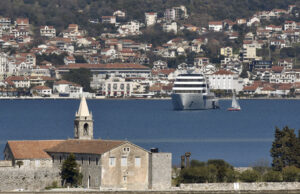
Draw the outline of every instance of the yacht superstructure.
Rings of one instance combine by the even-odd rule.
[[[209,109],[214,109],[219,107],[218,103],[218,99],[215,97],[214,93],[210,92],[209,86],[204,75],[200,73],[183,73],[178,75],[173,85],[172,102],[175,110],[186,110]]]

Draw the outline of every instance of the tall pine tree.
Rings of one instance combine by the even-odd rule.
[[[273,158],[272,166],[274,170],[279,171],[281,171],[284,167],[289,166],[296,166],[298,167],[300,163],[299,158],[300,153],[298,151],[300,147],[299,146],[299,138],[295,135],[294,130],[295,129],[291,129],[287,126],[281,130],[277,127],[276,126],[275,135],[275,139],[272,144],[272,147],[270,151],[271,155]]]

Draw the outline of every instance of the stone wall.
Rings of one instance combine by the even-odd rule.
[[[16,167],[0,167],[0,191],[21,190],[32,190],[30,191],[43,189],[48,186],[49,186],[54,182],[52,181],[57,181],[58,185],[60,182],[59,170],[54,168],[50,168],[30,169],[24,169]]]
[[[169,189],[171,188],[172,164],[172,154],[170,153],[151,153],[151,165],[150,169],[151,173],[150,182],[150,188],[153,189]]]
[[[300,192],[300,182],[284,182],[280,183],[266,182],[262,182],[258,183],[213,183],[193,184],[181,184],[180,187],[181,190],[186,190],[205,191],[269,191],[290,190],[299,190]]]

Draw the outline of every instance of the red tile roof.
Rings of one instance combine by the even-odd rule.
[[[43,150],[50,148],[59,144],[60,143],[64,142],[66,140],[29,140],[27,141],[9,141],[8,140],[7,145],[10,149],[14,158],[17,159],[46,159],[51,157]]]
[[[75,153],[94,154],[102,154],[125,143],[128,141],[105,140],[66,140],[61,143],[49,148],[45,149],[46,152],[51,153]]]
[[[77,69],[81,68],[94,69],[149,69],[148,67],[138,64],[121,63],[105,64],[93,64],[81,63],[78,63],[74,64],[70,64],[66,66],[62,66],[58,68],[61,69]]]
[[[31,89],[33,90],[47,90],[52,89],[46,86],[36,86]]]
[[[250,86],[244,86],[243,90],[246,91],[255,91],[256,90],[258,86],[252,86],[254,85]]]

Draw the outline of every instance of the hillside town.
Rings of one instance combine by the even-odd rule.
[[[297,5],[290,5],[285,9],[279,9],[257,12],[250,18],[240,18],[233,21],[228,19],[221,21],[209,21],[207,26],[195,26],[185,22],[190,16],[185,6],[171,7],[165,10],[163,15],[153,12],[146,12],[144,22],[134,20],[126,21],[126,11],[117,10],[109,15],[104,15],[100,18],[92,18],[88,21],[92,24],[102,23],[113,29],[106,33],[102,33],[99,37],[92,37],[88,35],[87,31],[76,24],[69,24],[67,28],[57,33],[56,26],[38,26],[39,30],[38,35],[33,29],[38,27],[32,25],[29,18],[18,18],[14,21],[10,18],[0,17],[0,97],[63,97],[78,98],[82,96],[90,98],[138,98],[167,97],[171,94],[174,80],[181,71],[196,68],[201,70],[205,75],[212,90],[219,96],[223,97],[235,90],[239,96],[252,97],[294,97],[300,93],[300,65],[297,59],[297,47],[300,42],[300,22],[289,19],[300,17]],[[154,28],[158,28],[174,37],[161,45],[154,45],[135,38]],[[87,78],[89,86],[83,85],[70,79],[70,74],[83,69],[89,72],[91,76]],[[212,50],[216,51],[212,56]]]

